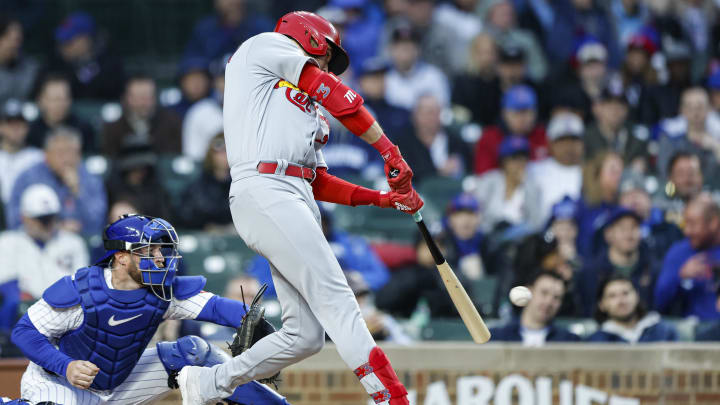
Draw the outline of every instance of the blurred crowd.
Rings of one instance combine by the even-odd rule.
[[[23,51],[27,16],[43,12],[8,0],[9,12],[0,13],[0,192],[4,232],[0,233],[0,330],[16,321],[19,301],[37,299],[52,281],[92,262],[97,254],[86,242],[101,234],[105,223],[131,211],[166,218],[180,229],[234,235],[227,199],[230,181],[222,124],[225,61],[245,39],[273,28],[276,18],[293,9],[313,10],[337,26],[352,64],[341,78],[355,88],[414,170],[414,184],[456,184],[458,189],[441,196],[438,220],[431,229],[452,267],[486,316],[502,320],[493,331],[494,340],[521,341],[527,345],[582,339],[554,319],[595,319],[595,327],[581,338],[597,342],[677,341],[675,325],[663,319],[696,319],[701,325],[695,339],[720,341],[720,0],[213,0],[211,15],[197,17],[183,52],[174,55],[175,74],[171,82],[125,63],[130,56],[114,50],[113,39],[124,33],[101,26],[90,12],[74,8],[47,30],[53,41],[40,55]],[[421,237],[402,243],[349,232],[333,222],[333,206],[324,206],[323,226],[376,337],[407,343],[418,336],[402,326],[402,320],[458,317]],[[331,119],[332,135],[323,152],[332,174],[385,188],[382,157]],[[259,256],[246,265],[244,283],[271,282],[267,262]],[[513,307],[505,297],[515,285],[527,285],[534,294],[526,308]],[[197,167],[200,174],[178,187],[167,174]]]

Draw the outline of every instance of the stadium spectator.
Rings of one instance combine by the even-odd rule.
[[[582,182],[582,170],[580,165],[582,161],[583,147],[582,137],[584,130],[583,122],[577,115],[570,113],[559,113],[552,118],[548,125],[547,135],[550,142],[550,156],[540,161],[531,163],[529,167],[529,179],[537,184],[542,192],[541,197],[536,203],[543,216],[542,223],[549,217],[553,205],[567,196],[573,199],[579,199]]]
[[[577,306],[574,283],[580,263],[568,261],[560,250],[559,239],[551,229],[541,231],[526,236],[514,245],[514,259],[512,263],[512,272],[506,271],[499,274],[500,291],[506,292],[514,285],[527,285],[532,283],[537,272],[542,271],[554,273],[565,282],[565,286],[560,308],[557,313],[563,316],[576,316]]]
[[[514,3],[509,0],[491,0],[483,2],[480,12],[484,17],[485,26],[484,30],[492,35],[495,39],[497,43],[504,47],[512,47],[522,49],[527,57],[527,73],[530,79],[534,81],[540,81],[544,79],[547,74],[548,67],[542,47],[538,42],[532,32],[522,29],[517,26]]]
[[[157,166],[158,156],[147,146],[142,145],[135,147],[125,147],[119,152],[105,185],[108,192],[108,204],[112,205],[116,202],[131,199],[138,212],[156,217],[168,218],[172,219],[170,198],[164,189],[157,172]]]
[[[360,310],[370,332],[375,340],[379,340],[394,343],[406,345],[412,343],[412,339],[404,332],[401,325],[390,315],[378,309],[374,302],[374,298],[370,289],[362,274],[356,271],[344,271],[349,286],[357,299]]]
[[[636,285],[641,301],[648,307],[652,305],[652,299],[654,282],[657,277],[658,269],[655,262],[650,258],[648,248],[642,243],[641,230],[642,219],[633,211],[626,208],[616,208],[608,217],[597,232],[599,238],[603,238],[607,246],[599,249],[597,253],[587,263],[578,275],[576,285],[576,291],[582,307],[580,313],[584,316],[591,316],[593,311],[599,283],[605,278],[616,275],[620,275],[629,279]]]
[[[685,206],[687,202],[699,194],[703,188],[703,173],[699,157],[691,153],[681,151],[674,154],[667,165],[668,181],[655,199],[654,204],[664,211],[666,219],[670,222],[678,224],[682,224],[682,217]]]
[[[438,175],[447,177],[460,178],[465,172],[467,165],[467,150],[461,139],[455,133],[444,128],[441,119],[442,105],[434,94],[426,94],[419,97],[413,111],[412,118],[412,133],[406,132],[397,138],[397,143],[404,157],[413,169],[414,174],[413,179],[419,184],[425,178]]]
[[[212,91],[209,97],[197,102],[189,108],[183,120],[182,129],[182,151],[184,155],[192,158],[197,161],[201,161],[205,158],[210,142],[216,134],[223,131],[223,122],[222,109],[224,93],[225,77],[224,78],[226,60],[222,58],[210,64],[209,69],[212,79]]]
[[[385,98],[386,90],[386,82],[387,74],[391,67],[390,62],[383,58],[379,57],[366,60],[357,72],[357,78],[359,85],[359,90],[364,99],[364,104],[373,114],[382,125],[385,132],[391,136],[398,134],[407,128],[410,123],[410,112],[406,109],[390,105]],[[373,153],[370,157],[374,157],[377,154]]]
[[[702,87],[692,87],[683,92],[680,108],[680,114],[676,117],[663,120],[659,125],[659,144],[658,165],[662,178],[667,179],[668,173],[663,171],[668,165],[670,158],[679,151],[687,151],[697,155],[700,159],[703,173],[716,173],[720,168],[718,161],[720,157],[720,116],[711,113],[710,101],[707,92]],[[720,180],[715,176],[707,176],[704,180],[706,185],[714,189],[720,189]]]
[[[468,61],[468,48],[473,40],[481,31],[483,27],[482,23],[477,17],[475,10],[480,0],[453,0],[453,1],[437,5],[434,10],[433,15],[434,22],[445,29],[452,32],[454,40],[446,45],[448,47],[450,70],[444,73],[451,75],[463,71]]]
[[[718,296],[714,271],[720,261],[720,208],[709,194],[701,193],[687,204],[684,217],[685,225],[683,230],[687,238],[674,244],[667,253],[654,292],[654,306],[660,313],[686,316],[696,316],[702,321],[720,319],[720,313],[717,307]]]
[[[30,167],[42,161],[44,157],[40,149],[28,146],[25,143],[29,128],[28,124],[22,113],[20,101],[11,98],[3,106],[0,116],[0,194],[4,205],[9,202],[13,186],[18,175]]]
[[[227,200],[231,184],[230,173],[223,132],[219,132],[211,141],[206,153],[201,176],[194,182],[189,185],[176,205],[176,214],[178,225],[192,229],[199,229],[234,232],[229,205]]]
[[[530,148],[530,159],[535,160],[540,160],[547,157],[547,139],[544,127],[537,122],[537,98],[533,89],[525,85],[516,85],[507,90],[502,99],[502,120],[499,125],[486,127],[475,147],[474,154],[474,170],[476,174],[483,174],[489,170],[498,168],[500,162],[498,156],[500,145],[504,138],[510,136],[517,136],[526,138]]]
[[[630,44],[635,36],[643,27],[646,23],[649,17],[649,12],[643,0],[611,0],[608,7],[615,26],[616,33],[616,37],[620,46],[624,47]]]
[[[640,117],[640,103],[649,87],[658,85],[659,81],[659,76],[658,71],[651,63],[653,57],[658,50],[658,46],[653,35],[643,32],[634,34],[627,43],[626,54],[621,70],[621,78],[626,90],[626,99],[630,109],[630,116],[632,120],[639,121]]]
[[[552,214],[548,224],[547,229],[554,235],[557,242],[560,258],[572,268],[574,274],[576,270],[580,269],[582,265],[582,259],[579,255],[577,248],[578,224],[577,226],[578,208],[578,203],[566,196],[564,199],[557,203],[552,208]]]
[[[483,214],[482,229],[486,232],[490,232],[498,226],[511,225],[526,225],[534,229],[541,225],[542,214],[537,208],[536,202],[540,197],[541,191],[534,182],[527,180],[527,165],[530,154],[530,147],[526,138],[517,136],[505,136],[500,144],[499,151],[500,169],[494,169],[474,178],[472,192],[481,203],[483,207]]]
[[[374,2],[366,0],[332,0],[328,2],[330,7],[337,7],[344,15],[340,25],[342,29],[341,35],[343,48],[348,52],[352,69],[356,72],[367,59],[374,57],[378,54],[384,20],[383,12],[379,6]],[[329,20],[338,28],[337,21]]]
[[[633,124],[628,118],[628,100],[621,86],[608,85],[604,88],[599,97],[593,101],[592,106],[594,121],[587,129],[584,136],[585,154],[585,159],[590,160],[603,151],[612,151],[618,153],[622,158],[626,168],[638,173],[646,173],[649,169],[649,154],[648,149],[649,131],[645,126]]]
[[[75,99],[117,100],[122,94],[125,75],[122,59],[98,36],[97,29],[94,19],[87,12],[78,11],[67,16],[55,30],[56,51],[43,69],[44,72],[58,72],[69,78],[72,94]]]
[[[663,119],[673,117],[678,113],[684,91],[692,85],[691,74],[692,53],[689,44],[681,40],[667,38],[663,43],[662,49],[665,57],[668,79],[657,85],[649,86],[640,101],[639,119],[642,123],[651,127]]]
[[[71,110],[73,99],[69,81],[65,76],[50,74],[42,78],[36,102],[40,113],[36,119],[31,122],[27,140],[28,145],[40,148],[44,146],[46,138],[51,131],[61,126],[74,128],[81,134],[82,150],[83,154],[91,154],[97,152],[94,131],[90,125],[74,115]]]
[[[592,115],[592,101],[598,98],[606,84],[608,77],[608,52],[604,45],[593,38],[589,37],[583,39],[578,46],[573,56],[571,67],[573,68],[568,81],[567,75],[562,74],[555,78],[554,82],[550,82],[550,88],[556,87],[561,89],[558,93],[550,96],[553,104],[558,103],[557,98],[562,96],[564,92],[576,94],[580,104],[574,107],[580,110],[584,120],[591,121]]]
[[[471,120],[481,125],[491,125],[496,123],[500,112],[500,101],[502,94],[498,73],[499,51],[492,36],[486,33],[481,33],[473,39],[468,49],[468,59],[466,69],[453,76],[452,91],[452,103],[468,109],[471,115]]]
[[[214,60],[225,55],[234,53],[238,46],[247,39],[259,33],[273,30],[273,22],[263,16],[249,12],[246,7],[246,0],[213,0],[216,14],[208,16],[200,20],[195,26],[184,53],[183,59],[194,58],[201,58],[205,60]]]
[[[19,20],[3,14],[0,18],[0,105],[4,105],[11,98],[22,100],[29,98],[34,82],[39,70],[39,66],[35,60],[26,56],[22,53],[23,35],[23,28]]]
[[[466,193],[461,193],[453,198],[447,206],[445,221],[445,231],[448,236],[448,241],[452,246],[457,255],[459,271],[469,280],[477,280],[485,276],[485,267],[483,263],[483,243],[485,237],[479,228],[481,218],[480,205],[473,195]]]
[[[6,211],[7,224],[10,229],[18,229],[21,225],[21,198],[24,191],[33,184],[42,183],[51,187],[60,199],[61,211],[59,215],[60,227],[65,230],[86,235],[96,235],[102,230],[107,208],[106,194],[101,179],[87,171],[81,160],[81,142],[79,133],[72,128],[58,127],[51,132],[45,141],[45,161],[32,166],[17,177]]]
[[[194,57],[182,60],[178,68],[177,81],[180,87],[181,97],[179,101],[170,107],[179,117],[184,118],[188,110],[197,102],[209,96],[211,88],[210,74],[208,69],[209,63],[206,59]]]
[[[607,217],[617,206],[620,182],[624,168],[622,159],[618,153],[606,151],[599,154],[593,159],[585,164],[583,168],[583,196],[579,203],[578,224],[578,248],[581,255],[586,258],[590,258],[593,254],[600,247],[594,239],[594,235]]]
[[[22,226],[19,230],[11,230],[0,233],[0,291],[3,295],[3,302],[0,306],[0,329],[9,329],[16,319],[20,297],[36,300],[40,299],[45,289],[62,277],[73,274],[76,269],[89,265],[88,251],[82,238],[60,228],[58,215],[61,211],[60,201],[52,188],[42,183],[33,185],[25,189],[21,196],[20,211]]]
[[[553,12],[553,23],[546,37],[545,48],[552,65],[561,66],[569,60],[574,50],[578,40],[581,40],[583,36],[591,36],[597,39],[607,51],[609,66],[613,68],[619,67],[620,56],[617,39],[614,27],[600,2],[593,0],[560,0],[552,2]]]
[[[664,212],[659,208],[652,205],[651,197],[645,184],[645,179],[636,175],[630,175],[621,181],[619,198],[618,202],[620,206],[633,210],[642,220],[641,233],[644,244],[647,245],[651,260],[656,264],[652,265],[659,269],[665,255],[672,245],[684,237],[682,232],[677,225],[666,220]]]
[[[645,303],[641,299],[639,290],[633,280],[621,275],[617,275],[606,278],[600,285],[597,292],[597,302],[594,315],[600,329],[588,337],[586,341],[596,343],[602,342],[607,343],[642,343],[672,341],[678,341],[677,332],[673,325],[662,321],[660,315],[655,312],[647,312]]]
[[[555,326],[553,322],[560,308],[565,291],[565,281],[555,273],[544,271],[537,274],[527,285],[533,294],[529,302],[522,310],[519,316],[514,318],[504,326],[490,329],[493,341],[521,342],[525,346],[535,347],[544,346],[546,342],[575,342],[581,340],[578,336],[559,326]]]
[[[153,151],[159,154],[175,154],[181,152],[181,119],[173,112],[157,105],[156,86],[154,79],[147,76],[139,75],[130,78],[126,84],[123,102],[123,115],[114,122],[106,123],[103,129],[103,155],[115,158],[124,146],[150,145]]]
[[[386,75],[385,99],[392,105],[410,110],[414,108],[416,104],[423,94],[432,94],[439,100],[442,107],[448,106],[450,98],[450,92],[448,80],[444,73],[435,66],[423,62],[420,58],[420,36],[416,29],[407,25],[400,25],[392,32],[392,41],[390,47],[390,56],[394,67]]]
[[[341,267],[345,271],[356,271],[360,273],[374,292],[380,291],[388,282],[391,273],[363,237],[358,235],[354,235],[334,227],[334,218],[331,212],[323,208],[321,203],[320,209],[323,233],[337,257]],[[263,257],[258,255],[253,260],[246,272],[255,277],[262,283],[268,283],[267,295],[272,297],[276,295],[272,280],[269,262]]]

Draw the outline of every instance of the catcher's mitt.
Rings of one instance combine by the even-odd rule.
[[[243,318],[242,324],[237,329],[233,342],[228,345],[233,357],[238,356],[262,338],[276,331],[273,325],[268,322],[264,317],[265,308],[260,305],[261,298],[268,286],[264,283],[252,301],[249,310],[246,308],[247,312]],[[281,381],[279,378],[280,372],[270,377],[258,380],[260,383],[271,383],[277,387],[277,382]]]

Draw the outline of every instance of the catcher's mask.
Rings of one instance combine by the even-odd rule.
[[[103,235],[106,253],[98,263],[108,265],[116,251],[125,251],[138,256],[140,260],[138,267],[141,273],[141,283],[146,286],[159,298],[165,301],[170,301],[173,296],[172,283],[176,274],[181,257],[178,252],[178,236],[173,226],[164,219],[132,214],[125,215],[107,227]]]

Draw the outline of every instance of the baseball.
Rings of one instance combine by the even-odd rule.
[[[530,300],[532,296],[531,291],[526,287],[522,286],[518,286],[511,289],[509,293],[509,298],[511,302],[515,305],[522,307],[526,306]]]

